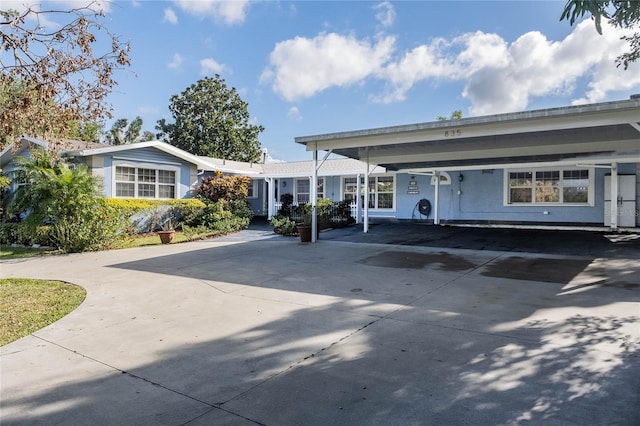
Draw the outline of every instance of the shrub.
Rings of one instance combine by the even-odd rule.
[[[216,171],[214,176],[210,176],[203,178],[202,182],[197,191],[198,197],[205,198],[213,202],[223,200],[227,201],[240,200],[245,200],[248,195],[248,186],[251,180],[248,176],[241,176],[223,175],[220,171]]]
[[[51,233],[51,226],[44,225],[33,227],[28,226],[23,223],[13,223],[7,222],[5,223],[0,223],[0,244],[10,244],[31,245],[38,244],[44,246],[54,246]]]
[[[274,226],[274,232],[278,234],[288,236],[297,234],[296,222],[285,216],[278,215],[271,218],[270,224]]]

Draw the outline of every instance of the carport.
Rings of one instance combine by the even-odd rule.
[[[367,166],[364,172],[364,200],[368,199],[370,169],[377,165],[391,171],[431,175],[435,181],[434,224],[440,224],[438,188],[442,172],[462,170],[504,169],[518,167],[579,166],[589,168],[604,168],[610,170],[611,175],[609,191],[611,199],[618,201],[610,203],[610,227],[614,230],[618,228],[619,210],[618,163],[640,163],[640,95],[633,95],[629,100],[440,121],[298,137],[294,140],[305,146],[307,151],[312,151],[314,164],[311,200],[314,207],[313,228],[312,236],[315,240],[317,226],[315,209],[318,170],[329,155],[335,154],[365,162]],[[364,202],[364,232],[368,232],[369,204]],[[320,151],[325,153],[322,160],[317,159]]]

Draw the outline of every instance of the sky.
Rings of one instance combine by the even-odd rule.
[[[568,21],[559,21],[565,1],[239,1],[223,2],[211,0],[142,1],[101,2],[107,17],[104,22],[110,31],[131,45],[131,67],[114,75],[119,84],[108,97],[115,118],[143,118],[143,130],[153,130],[159,118],[174,122],[169,110],[170,99],[201,79],[218,73],[247,102],[252,124],[265,126],[259,141],[273,159],[285,161],[310,160],[312,155],[293,139],[302,136],[433,121],[460,109],[465,117],[628,99],[631,94],[640,93],[640,63],[625,69],[616,67],[614,59],[628,47],[620,38],[624,31],[604,25],[600,36],[589,19],[571,26]],[[82,0],[42,1],[40,7],[77,5]],[[14,6],[26,1],[1,1]]]

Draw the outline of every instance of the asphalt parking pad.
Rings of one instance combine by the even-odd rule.
[[[497,260],[488,264],[482,274],[484,276],[501,278],[556,283],[569,283],[575,277],[587,268],[593,262],[589,259],[575,259],[531,258],[527,258],[515,256]]]
[[[451,271],[462,271],[474,268],[476,265],[463,257],[444,252],[432,253],[406,252],[404,251],[386,251],[358,261],[358,263],[374,266],[390,268],[413,269],[421,269],[430,265],[436,264],[440,270]]]

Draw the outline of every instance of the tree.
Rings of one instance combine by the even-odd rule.
[[[102,125],[98,123],[94,122],[85,122],[76,120],[70,123],[68,132],[66,136],[71,139],[80,141],[98,143],[100,142],[100,136],[102,132]]]
[[[196,155],[206,156],[239,161],[256,162],[260,161],[261,154],[260,143],[258,139],[259,134],[265,127],[249,124],[248,104],[242,100],[234,88],[229,89],[222,78],[216,74],[214,78],[207,77],[192,85],[179,95],[172,96],[169,108],[175,121],[174,123],[168,123],[163,119],[159,120],[156,128],[159,132],[158,136],[175,146]]]
[[[629,1],[607,0],[568,0],[562,13],[560,20],[569,20],[571,26],[586,14],[590,14],[594,22],[596,30],[599,34],[602,34],[602,18],[607,19],[612,26],[622,28],[632,28],[635,26],[640,29],[640,1],[634,0]],[[616,62],[617,66],[623,65],[626,71],[630,63],[637,61],[640,57],[640,32],[636,31],[633,35],[620,37],[621,39],[629,42],[630,50],[616,58]]]
[[[437,119],[439,121],[445,121],[459,119],[463,118],[463,115],[461,110],[455,110],[451,113],[450,117],[442,116],[438,116]]]
[[[43,10],[32,6],[20,11],[0,9],[0,34],[2,50],[0,57],[0,148],[24,133],[45,138],[64,136],[73,121],[96,122],[111,117],[110,106],[104,100],[117,83],[113,77],[114,72],[129,65],[129,44],[120,42],[117,37],[110,33],[102,22],[105,18],[104,12],[99,8],[99,2],[87,0],[87,6],[61,10],[57,9]],[[57,27],[49,22],[61,22]]]
[[[127,119],[123,118],[116,120],[107,134],[107,140],[109,144],[118,145],[128,144],[137,142],[141,139],[140,136],[143,120],[138,116],[129,123]],[[144,134],[148,137],[148,133]]]

